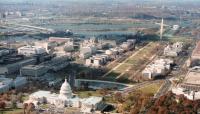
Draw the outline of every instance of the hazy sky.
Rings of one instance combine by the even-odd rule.
[[[0,1],[7,2],[22,2],[27,1],[25,2],[30,1],[34,2],[45,1],[78,1],[82,2],[95,1],[162,1],[160,0],[0,0]],[[198,0],[167,0],[168,1],[181,1],[179,2],[187,1],[191,2],[192,1],[200,1]],[[165,0],[163,0],[163,1],[167,1]]]
[[[132,2],[130,1],[134,2],[138,1],[139,2],[145,1],[143,2],[148,1],[157,1],[157,2],[162,0],[0,0],[1,4],[2,3],[12,2],[10,3],[15,2],[37,2],[35,3],[40,2],[44,2],[42,3],[49,2],[47,3],[51,2],[66,1],[67,2],[68,1],[83,2],[113,2],[111,1],[116,2],[116,1],[123,2],[121,1],[126,2]],[[200,1],[200,0],[163,0],[163,2],[175,2],[173,1],[180,2],[189,2]]]

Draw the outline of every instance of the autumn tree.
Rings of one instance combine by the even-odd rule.
[[[11,107],[14,109],[18,108],[17,107],[17,100],[16,95],[11,95]]]
[[[123,103],[124,101],[122,94],[123,93],[118,92],[114,94],[114,99],[113,97],[114,101],[117,101],[119,103]]]
[[[30,113],[33,112],[35,108],[35,105],[33,103],[29,103],[27,109],[28,114],[32,114]]]
[[[26,112],[28,105],[29,104],[25,103],[23,105],[23,110],[24,114],[26,114]]]
[[[3,114],[3,112],[6,106],[6,103],[4,101],[0,101],[0,107],[2,114]]]
[[[99,92],[99,93],[104,96],[108,94],[108,89],[104,88],[97,91]]]

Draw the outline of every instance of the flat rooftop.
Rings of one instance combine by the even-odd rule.
[[[23,61],[25,59],[23,55],[19,55],[14,53],[14,54],[5,55],[0,58],[1,62],[0,63],[0,67],[2,65],[6,65],[15,63],[21,61]]]
[[[187,76],[185,78],[184,83],[189,84],[191,84],[200,85],[200,71],[191,71],[189,72],[188,72]]]
[[[8,78],[1,78],[0,76],[0,88],[7,86],[12,83],[13,80]]]
[[[193,56],[200,55],[200,41],[198,41],[196,45],[196,48],[194,49],[192,54]]]
[[[12,65],[21,64],[32,61],[36,60],[33,58],[24,58],[26,59],[22,59],[14,60],[10,62],[5,62],[4,64],[0,64],[0,67],[7,67]]]
[[[42,65],[26,65],[28,66],[24,66],[23,69],[33,69],[34,70],[44,68],[44,66]]]
[[[91,97],[83,99],[83,103],[85,104],[94,105],[102,101],[102,99],[104,98],[100,97],[91,96]]]

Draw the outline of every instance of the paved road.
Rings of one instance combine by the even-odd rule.
[[[156,94],[155,93],[154,98],[157,98],[165,94],[171,89],[172,83],[171,81],[167,79],[168,80],[165,80],[164,84],[163,84]]]

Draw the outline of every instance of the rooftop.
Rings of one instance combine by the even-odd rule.
[[[85,104],[94,105],[102,101],[102,97],[97,97],[93,96],[85,99],[83,99],[83,103]]]
[[[12,83],[13,80],[8,78],[0,78],[0,88],[3,87],[4,87]]]
[[[197,71],[192,70],[190,71],[189,71],[185,78],[185,79],[184,83],[191,84],[196,84],[200,85],[200,70],[195,70]]]
[[[197,45],[196,43],[196,47],[193,51],[193,55],[192,53],[193,56],[198,55],[200,55],[200,41],[198,41]]]
[[[26,65],[28,66],[24,66],[23,69],[35,69],[33,70],[44,68],[44,66],[42,65]]]
[[[49,91],[38,91],[36,92],[31,94],[30,97],[37,97],[35,98],[44,97],[49,97],[56,96],[56,94],[51,94],[51,92]]]
[[[44,47],[39,46],[35,46],[27,45],[28,46],[24,46],[17,49],[35,49],[35,50],[43,48]]]

